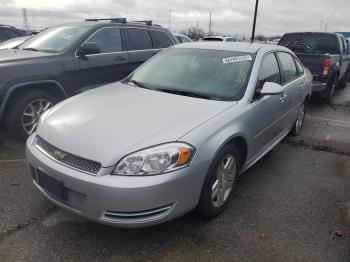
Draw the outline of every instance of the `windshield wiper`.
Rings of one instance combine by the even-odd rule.
[[[199,98],[207,99],[211,100],[215,100],[211,96],[203,94],[195,93],[187,91],[178,90],[164,89],[155,89],[155,90],[168,93],[180,95],[192,97]]]
[[[30,51],[34,51],[38,52],[40,51],[34,48],[23,48],[22,50]]]
[[[147,89],[152,89],[146,85],[145,84],[135,80],[127,80],[127,82],[130,82],[139,87]]]

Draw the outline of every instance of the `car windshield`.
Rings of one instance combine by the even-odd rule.
[[[281,39],[280,44],[287,47],[293,51],[297,53],[323,54],[329,53],[330,54],[336,54],[339,52],[339,48],[337,39],[335,35],[327,34],[305,33],[301,34],[287,34]]]
[[[52,53],[58,53],[63,51],[73,43],[85,33],[88,29],[87,27],[79,26],[61,26],[59,27],[53,27],[45,30],[29,39],[18,47],[20,49],[36,51]]]
[[[225,100],[227,101],[238,100],[243,97],[250,74],[251,69],[254,62],[255,55],[251,53],[234,52],[230,51],[176,48],[172,48],[163,52],[146,63],[133,73],[129,78],[125,80],[141,87],[177,94],[216,100]]]

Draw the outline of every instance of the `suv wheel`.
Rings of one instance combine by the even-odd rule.
[[[24,92],[20,94],[20,98],[16,101],[12,101],[10,108],[7,112],[5,123],[6,129],[9,133],[19,139],[24,140],[31,134],[35,131],[37,125],[40,117],[42,113],[52,106],[57,102],[57,98],[49,93],[41,90],[29,90],[31,91]]]
[[[225,208],[229,198],[232,192],[235,187],[237,179],[238,179],[240,158],[239,153],[237,149],[234,145],[227,145],[218,153],[213,162],[211,166],[202,190],[202,192],[197,209],[200,215],[209,218],[215,217],[219,215]]]

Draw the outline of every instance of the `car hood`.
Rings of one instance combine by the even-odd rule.
[[[8,61],[25,59],[32,58],[49,56],[53,55],[49,53],[48,53],[33,51],[24,50],[18,49],[2,49],[4,50],[0,50],[0,62],[4,62]]]
[[[37,135],[56,147],[67,152],[92,160],[100,162],[105,167],[115,165],[118,160],[125,155],[144,148],[163,143],[175,141],[204,122],[235,104],[234,102],[215,101],[172,94],[139,88],[118,82],[95,89],[63,101],[48,111],[38,128]]]

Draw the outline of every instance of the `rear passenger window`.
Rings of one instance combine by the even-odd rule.
[[[273,82],[279,84],[280,84],[280,73],[278,63],[275,54],[271,53],[266,56],[263,61],[261,67],[259,75],[258,80],[257,90],[261,90],[265,82]]]
[[[151,37],[149,33],[146,29],[137,29],[131,28],[126,30],[128,35],[129,49],[130,50],[139,50],[152,49],[152,42]]]
[[[296,59],[295,58],[295,62],[297,67],[298,75],[302,75],[304,72],[304,68],[300,62]]]
[[[280,52],[278,53],[277,54],[279,59],[282,67],[283,83],[283,84],[288,82],[292,80],[297,78],[298,76],[295,61],[294,63],[294,58],[289,54],[284,52]]]
[[[122,45],[120,29],[118,28],[105,28],[99,30],[92,35],[86,42],[94,42],[98,44],[101,53],[105,53],[118,52],[122,51]]]
[[[155,49],[162,48],[166,48],[174,44],[170,37],[164,32],[151,30],[151,34],[153,41],[153,46]]]

